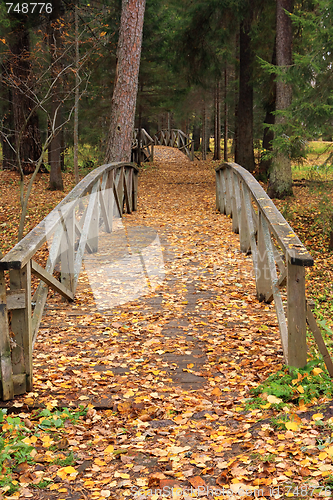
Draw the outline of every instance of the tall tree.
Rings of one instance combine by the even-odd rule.
[[[239,94],[237,110],[236,130],[235,161],[252,173],[255,168],[253,144],[253,83],[252,79],[253,59],[253,53],[250,35],[253,11],[253,6],[248,5],[245,15],[240,24],[239,47]]]
[[[145,0],[122,0],[122,10],[117,55],[117,61],[116,78],[112,100],[111,116],[109,134],[105,161],[109,162],[130,161],[132,138],[134,124],[139,72],[145,5]]]
[[[276,83],[276,105],[275,128],[275,138],[274,153],[269,180],[268,192],[269,196],[281,199],[285,197],[293,194],[292,187],[292,176],[290,155],[284,146],[285,131],[287,119],[284,113],[289,107],[292,101],[292,87],[286,77],[287,71],[290,67],[292,63],[292,26],[291,15],[293,4],[293,0],[276,0],[276,56],[277,66],[280,71]],[[282,141],[278,142],[281,137]]]
[[[49,42],[51,58],[51,78],[53,85],[51,108],[51,128],[57,129],[57,133],[55,133],[49,147],[49,161],[51,169],[49,187],[52,190],[63,190],[63,183],[61,169],[61,154],[62,150],[61,131],[61,99],[62,87],[59,75],[61,72],[61,57],[62,39],[60,18],[61,14],[62,0],[54,0],[52,12],[50,16],[49,31]]]

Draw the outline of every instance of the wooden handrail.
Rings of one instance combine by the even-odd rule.
[[[324,356],[329,373],[333,378],[333,366],[332,361],[327,362],[327,349],[323,347],[323,342],[318,342],[318,328],[311,312],[307,305],[305,293],[305,267],[314,265],[313,259],[298,237],[252,174],[236,163],[222,163],[216,170],[216,207],[220,212],[232,217],[232,228],[235,233],[239,233],[241,251],[252,255],[258,301],[270,302],[274,299],[285,362],[288,366],[300,368],[307,364],[306,322],[313,332],[320,351]],[[279,289],[286,285],[287,299],[285,304]]]
[[[0,260],[0,370],[2,399],[7,400],[32,389],[32,352],[46,301],[49,287],[69,300],[73,301],[85,251],[92,253],[98,250],[99,229],[100,223],[104,224],[105,231],[111,233],[113,216],[116,209],[121,217],[124,207],[129,214],[137,208],[137,191],[138,169],[135,164],[124,162],[103,165],[89,173],[47,216]],[[33,257],[46,241],[49,241],[49,254],[45,268],[34,262]],[[40,281],[32,298],[31,277],[32,272]],[[55,265],[60,262],[61,282],[53,276]],[[7,270],[10,275],[10,288],[8,291],[5,276]],[[8,318],[9,310],[11,314],[11,327]]]
[[[189,136],[185,134],[182,130],[178,129],[165,129],[157,132],[154,136],[155,144],[165,146],[174,147],[178,149],[184,153],[192,162],[194,158],[194,143]]]

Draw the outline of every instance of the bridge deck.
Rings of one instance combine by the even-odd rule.
[[[153,234],[158,234],[163,253],[165,279],[160,285],[151,283],[153,272],[149,275],[147,294],[121,304],[126,277],[120,278],[118,304],[111,309],[98,294],[105,288],[105,276],[92,287],[88,263],[80,278],[74,304],[67,304],[55,296],[47,305],[34,351],[34,388],[32,393],[18,397],[16,401],[35,406],[46,404],[65,406],[92,403],[102,419],[82,424],[87,430],[71,437],[80,445],[75,451],[81,460],[91,460],[72,485],[74,490],[86,481],[98,487],[103,477],[106,490],[116,495],[124,491],[119,482],[123,480],[116,472],[128,474],[132,485],[139,485],[157,470],[166,472],[163,484],[187,485],[186,477],[199,476],[205,467],[204,482],[212,485],[223,470],[223,463],[231,457],[250,454],[260,436],[253,435],[248,449],[241,449],[239,439],[221,442],[224,431],[226,440],[236,433],[242,436],[247,432],[248,416],[236,412],[240,402],[250,395],[248,391],[282,363],[282,353],[274,306],[257,302],[251,257],[240,253],[238,236],[232,232],[231,220],[217,213],[215,207],[215,170],[203,162],[191,162],[178,151],[156,146],[154,167],[142,168],[139,181],[138,211],[123,217],[124,233],[131,247],[144,235],[150,243]],[[126,452],[124,461],[99,462],[91,469],[92,463],[110,443]],[[172,468],[166,458],[173,445],[187,452]],[[100,251],[92,268],[102,270],[102,255],[108,247],[109,241]],[[92,436],[98,439],[94,446],[85,448]],[[84,486],[86,498],[91,498],[90,487]],[[117,250],[117,240],[112,240],[113,252]],[[127,257],[136,255],[132,247]],[[136,419],[144,414],[143,421]]]

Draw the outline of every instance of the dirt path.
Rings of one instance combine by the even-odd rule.
[[[29,467],[31,483],[37,484],[44,478],[51,480],[45,489],[37,490],[25,483],[20,498],[61,499],[144,499],[175,498],[180,499],[199,498],[273,498],[285,498],[288,486],[302,483],[308,471],[306,499],[312,486],[320,485],[321,471],[315,467],[297,442],[297,433],[277,431],[270,420],[272,413],[269,403],[265,408],[252,410],[245,408],[250,389],[282,366],[282,355],[274,306],[256,302],[251,257],[240,254],[238,236],[232,233],[230,219],[215,212],[215,170],[203,162],[190,162],[179,151],[156,147],[154,165],[142,167],[139,182],[138,212],[124,216],[120,231],[104,244],[100,255],[110,252],[109,262],[115,261],[115,269],[104,272],[101,260],[86,262],[86,273],[81,277],[75,305],[69,306],[57,299],[50,302],[42,323],[34,354],[34,391],[17,399],[16,406],[23,416],[32,414],[25,409],[45,405],[49,408],[89,405],[88,414],[58,430],[52,446],[45,446],[42,437],[38,447],[39,465]],[[71,453],[74,468],[60,474],[59,456],[66,460]],[[122,254],[120,247],[124,237],[129,250]],[[310,447],[314,440],[310,427],[308,441]],[[96,269],[101,273],[99,280],[91,276]],[[112,290],[108,280],[118,284]],[[332,467],[328,462],[326,469],[330,475]],[[133,299],[126,303],[126,293]]]

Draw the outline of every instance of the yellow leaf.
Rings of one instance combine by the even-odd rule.
[[[321,452],[318,457],[320,461],[321,460],[325,460],[327,457],[328,456],[326,452]]]
[[[275,395],[270,395],[267,397],[267,401],[272,404],[278,404],[282,402],[282,400],[281,399],[274,396]]]
[[[75,468],[71,466],[68,466],[64,468],[64,471],[66,474],[77,473],[77,472]]]
[[[318,368],[314,368],[312,371],[313,375],[318,375],[323,372],[323,370],[317,367]]]
[[[260,405],[261,408],[266,409],[270,408],[271,404],[272,403],[268,403],[264,405]]]
[[[312,417],[313,420],[318,421],[316,420],[321,420],[323,418],[323,414],[319,413],[318,414],[314,414]]]
[[[325,449],[325,452],[332,457],[333,455],[333,446],[330,447]]]
[[[295,422],[286,422],[285,427],[286,425],[287,430],[296,431],[299,429],[299,425]]]
[[[302,386],[298,386],[297,389],[300,394],[303,394],[304,392],[304,388]]]
[[[114,449],[114,446],[113,445],[109,445],[104,451],[104,453],[110,454],[113,453]]]
[[[130,475],[126,473],[121,473],[117,471],[115,471],[114,476],[114,477],[118,477],[124,479],[129,479],[130,477]]]

